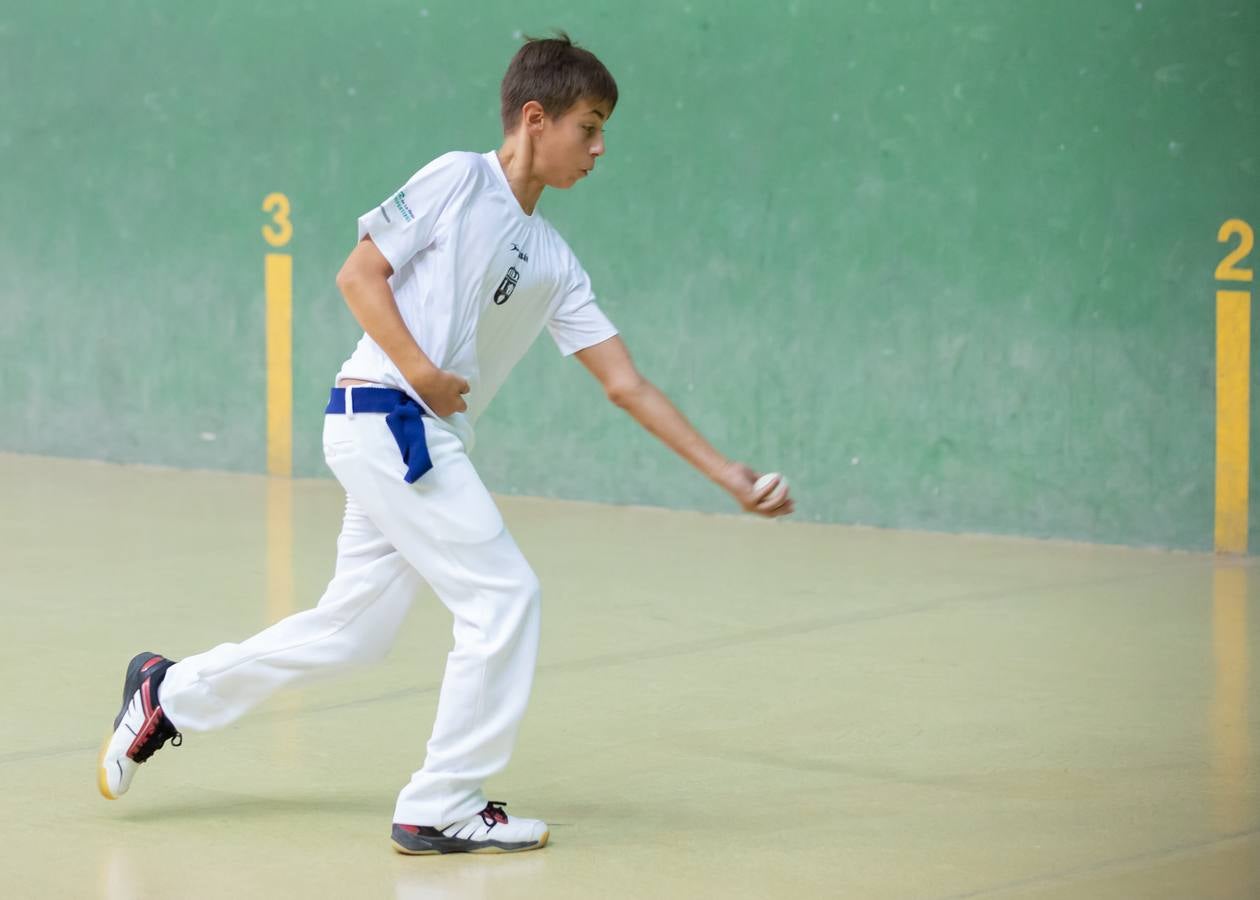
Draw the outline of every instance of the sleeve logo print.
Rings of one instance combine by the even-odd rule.
[[[398,210],[401,215],[404,222],[411,222],[415,218],[414,214],[405,201],[405,191],[400,190],[393,198],[392,202],[394,207]],[[388,215],[386,217],[388,221]]]
[[[520,279],[520,272],[514,267],[510,267],[505,275],[496,291],[493,299],[495,304],[500,306],[506,303],[511,296]]]

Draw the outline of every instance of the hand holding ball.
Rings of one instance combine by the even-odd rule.
[[[787,496],[788,488],[788,480],[778,473],[767,473],[756,480],[753,489],[754,496],[757,500],[759,506],[773,509],[782,503]],[[769,490],[773,484],[773,489]]]

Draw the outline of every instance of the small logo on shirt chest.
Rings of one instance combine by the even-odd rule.
[[[501,306],[506,303],[511,296],[520,280],[520,273],[515,266],[509,268],[499,285],[494,295],[494,303]]]
[[[502,306],[509,300],[520,281],[521,273],[515,266],[510,266],[495,292],[493,300],[496,305]],[[529,261],[529,257],[523,248],[518,244],[514,242],[510,246],[510,251],[516,254],[518,260],[523,263]]]

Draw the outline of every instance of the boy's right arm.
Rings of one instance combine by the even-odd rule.
[[[337,275],[336,283],[353,315],[369,336],[377,343],[435,414],[445,416],[466,410],[467,406],[462,396],[470,390],[467,381],[455,373],[439,369],[420,348],[403,321],[387,279],[393,274],[393,268],[368,235],[355,246]]]

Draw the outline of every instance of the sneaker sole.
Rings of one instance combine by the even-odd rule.
[[[520,846],[504,847],[477,841],[469,841],[452,838],[445,839],[450,842],[448,846],[419,850],[406,848],[391,838],[391,845],[396,852],[406,855],[444,855],[456,853],[489,854],[515,853],[539,849],[547,845],[549,838],[549,830],[536,842]]]
[[[106,753],[110,742],[113,736],[112,732],[103,740],[100,752],[98,756],[97,777],[97,783],[99,791],[104,798],[111,800],[116,800],[120,798],[109,790],[108,778],[104,762]]]

